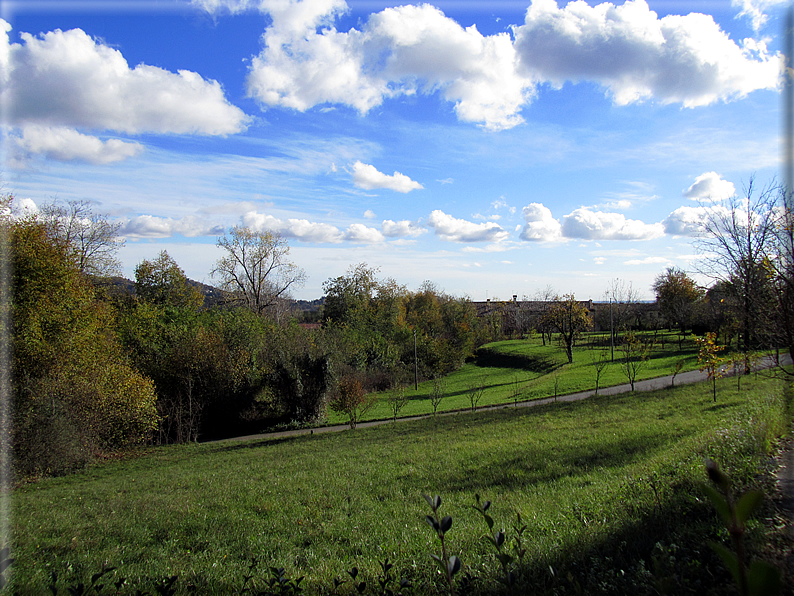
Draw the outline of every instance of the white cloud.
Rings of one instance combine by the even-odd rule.
[[[15,161],[24,161],[30,154],[39,155],[58,161],[83,161],[95,164],[106,164],[115,162],[138,155],[144,148],[141,144],[133,142],[126,142],[116,139],[111,139],[104,142],[98,138],[80,133],[73,128],[31,125],[23,127],[21,137],[12,137],[18,153],[15,157]]]
[[[315,243],[340,243],[345,239],[345,235],[341,233],[339,229],[329,224],[312,222],[304,219],[293,219],[281,220],[272,216],[251,211],[242,216],[241,220],[243,225],[252,229],[260,231],[268,230],[280,233],[283,237],[296,239],[304,242]]]
[[[513,27],[515,42],[507,32],[483,36],[474,25],[465,28],[429,4],[390,7],[371,15],[357,28],[337,32],[335,21],[349,10],[344,0],[193,0],[194,4],[213,13],[258,10],[269,14],[272,22],[263,35],[263,50],[252,58],[247,83],[248,94],[269,107],[285,107],[302,111],[325,104],[345,104],[364,114],[387,99],[416,93],[437,94],[452,103],[460,121],[478,123],[491,130],[509,129],[524,121],[519,112],[536,94],[538,84],[549,82],[558,88],[566,81],[592,81],[605,87],[619,106],[653,97],[663,103],[681,103],[689,107],[742,97],[753,90],[777,88],[780,69],[779,54],[771,55],[762,41],[748,39],[737,45],[708,15],[694,13],[658,18],[644,0],[630,0],[619,6],[606,2],[592,7],[580,0],[559,8],[555,0],[532,0],[523,25]],[[743,6],[763,6],[779,0],[743,0]]]
[[[453,178],[448,178],[444,179],[440,179],[436,181],[443,185],[447,184],[451,184],[455,181],[454,180]]]
[[[407,193],[413,190],[423,189],[422,185],[405,175],[395,171],[394,175],[387,175],[378,171],[374,166],[357,161],[353,166],[353,181],[356,186],[363,189],[368,190],[383,188],[392,190],[402,193]]]
[[[6,216],[10,216],[13,218],[23,218],[34,215],[39,212],[39,210],[35,202],[29,198],[21,198],[13,197],[10,207],[10,209],[6,208],[0,212],[0,215]]]
[[[464,28],[429,4],[398,6],[372,14],[360,30],[336,31],[332,21],[347,9],[345,2],[330,0],[319,2],[261,2],[261,9],[270,13],[273,22],[264,33],[264,50],[252,59],[248,82],[248,93],[267,106],[283,106],[302,111],[323,103],[345,104],[364,114],[387,98],[418,93],[440,93],[446,100],[454,103],[458,118],[463,121],[480,123],[491,130],[510,128],[523,121],[517,113],[532,93],[533,82],[516,74],[515,50],[508,33],[484,36],[473,26]]]
[[[570,2],[560,10],[555,0],[534,0],[526,13],[525,24],[514,28],[516,47],[524,74],[537,80],[548,81],[558,87],[565,81],[593,81],[605,87],[618,106],[653,98],[664,104],[681,102],[686,108],[744,96],[756,89],[777,89],[781,66],[780,54],[770,55],[762,41],[746,40],[739,46],[707,15],[696,13],[658,17],[643,0],[628,0],[622,5],[603,3],[592,7],[583,1]]]
[[[625,265],[634,265],[657,264],[670,264],[672,261],[664,257],[649,257],[642,259],[633,259],[625,261],[624,262]]]
[[[692,200],[701,201],[720,201],[732,197],[735,193],[735,188],[733,183],[722,179],[717,173],[712,171],[701,174],[689,188],[683,192],[683,196]]]
[[[239,132],[245,128],[248,118],[241,110],[227,102],[219,82],[204,79],[195,72],[184,70],[173,73],[158,67],[141,64],[131,70],[121,52],[93,39],[80,29],[64,31],[57,29],[36,37],[28,33],[20,33],[23,43],[9,43],[7,32],[11,27],[3,20],[0,26],[6,32],[0,35],[0,78],[3,82],[0,98],[4,106],[6,122],[14,126],[36,124],[48,127],[62,127],[109,130],[135,134],[144,132],[190,134],[224,135]]]
[[[766,11],[770,8],[787,3],[790,0],[732,0],[732,6],[741,7],[741,11],[736,18],[746,16],[750,18],[752,28],[757,32],[764,26],[767,21]]]
[[[520,239],[528,241],[538,241],[545,242],[562,240],[562,230],[559,221],[554,218],[550,210],[541,203],[531,203],[523,208],[523,214],[526,224],[520,235]]]
[[[458,242],[498,242],[504,240],[509,236],[509,232],[506,231],[497,224],[492,222],[478,224],[454,217],[439,210],[433,210],[428,219],[428,224],[442,240]]]
[[[364,217],[367,219],[373,219],[377,216],[376,215],[372,210],[367,209],[364,213]]]
[[[707,207],[696,207],[682,206],[672,212],[668,216],[662,223],[666,234],[678,236],[698,237],[703,231],[703,223],[710,213],[716,211],[725,211],[724,207],[716,205]]]
[[[374,228],[368,227],[362,224],[354,223],[349,226],[345,234],[345,240],[356,243],[376,244],[384,242],[385,238],[383,234]]]
[[[597,211],[592,211],[586,208],[580,208],[563,217],[562,232],[565,237],[593,240],[648,240],[662,236],[664,232],[663,224],[646,224],[638,220],[627,220],[624,215],[617,213],[608,213]]]
[[[416,237],[427,232],[427,229],[421,226],[420,222],[415,222],[408,220],[395,221],[391,220],[384,220],[381,225],[381,230],[384,235],[388,237]]]
[[[204,236],[215,236],[223,234],[224,227],[193,216],[189,216],[179,219],[166,218],[147,215],[141,215],[121,221],[120,236],[130,238],[166,238],[177,234],[189,237]]]
[[[595,257],[593,260],[596,265],[602,265],[606,262],[606,258],[604,257]]]

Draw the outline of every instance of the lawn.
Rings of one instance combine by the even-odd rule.
[[[750,481],[758,470],[759,456],[787,426],[785,385],[780,380],[749,376],[738,393],[732,380],[719,381],[717,405],[712,402],[708,384],[544,406],[461,414],[336,433],[278,439],[152,448],[142,457],[110,462],[68,477],[48,479],[16,489],[13,494],[13,587],[22,593],[41,594],[56,571],[60,589],[86,580],[104,565],[117,567],[107,582],[124,577],[137,589],[152,591],[156,580],[176,575],[178,592],[229,593],[240,588],[253,556],[260,562],[253,578],[261,588],[271,566],[283,567],[287,577],[306,576],[301,585],[310,593],[329,593],[334,577],[345,578],[354,565],[372,590],[384,558],[394,563],[394,573],[410,578],[416,594],[435,593],[442,585],[428,555],[440,548],[424,517],[430,511],[421,494],[442,496],[441,514],[454,517],[447,539],[450,552],[461,558],[473,593],[494,593],[498,566],[482,537],[487,529],[472,506],[476,493],[494,502],[490,512],[512,542],[517,512],[522,515],[526,553],[516,570],[524,591],[556,589],[558,593],[574,593],[576,583],[587,593],[650,593],[672,560],[689,561],[673,574],[678,591],[698,589],[704,594],[720,593],[728,579],[720,563],[701,543],[707,538],[721,540],[716,517],[693,484],[704,477],[703,455],[717,458],[740,482]],[[337,592],[352,593],[350,581]],[[714,575],[705,587],[696,583]]]
[[[544,346],[538,334],[528,339],[501,341],[479,347],[475,359],[443,379],[446,394],[437,411],[446,411],[470,408],[468,388],[480,384],[486,387],[478,406],[509,403],[549,397],[555,394],[561,395],[595,389],[596,383],[595,361],[603,351],[611,357],[608,335],[589,333],[584,335],[574,348],[572,363],[568,363],[564,348],[555,340]],[[656,338],[656,343],[649,352],[647,361],[637,376],[637,380],[669,375],[678,362],[682,362],[684,371],[697,369],[697,347],[691,339],[684,340],[680,350],[676,333],[649,332],[639,337]],[[432,381],[425,381],[416,390],[412,384],[406,388],[407,404],[399,414],[404,417],[433,413],[430,397],[433,386]],[[628,380],[621,367],[622,354],[618,345],[614,347],[614,357],[601,374],[598,386],[605,387],[627,383]],[[380,394],[374,407],[363,417],[364,421],[392,418],[385,392]],[[334,424],[347,422],[346,416],[329,411],[327,423]]]

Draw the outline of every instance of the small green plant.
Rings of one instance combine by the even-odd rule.
[[[467,393],[469,400],[472,413],[476,411],[478,404],[484,394],[485,386],[485,378],[481,377],[478,382],[475,382],[467,385]]]
[[[433,411],[434,417],[441,402],[444,398],[446,394],[446,385],[443,379],[439,378],[434,378],[430,396],[430,400]]]
[[[514,402],[516,408],[522,394],[522,389],[520,385],[518,375],[514,375],[513,380],[513,386],[511,396]]]
[[[627,378],[631,387],[631,391],[634,391],[636,380],[640,372],[648,362],[648,346],[639,340],[636,336],[634,332],[629,332],[624,337],[620,348],[623,355],[621,366],[624,374]]]
[[[698,346],[698,363],[700,366],[700,371],[707,371],[708,379],[712,380],[713,400],[716,404],[716,383],[717,379],[722,377],[723,372],[721,366],[725,360],[717,355],[726,346],[716,345],[716,333],[709,332],[703,337],[699,337],[695,336],[695,340]]]
[[[496,551],[496,557],[500,564],[502,571],[502,576],[499,580],[512,591],[516,581],[516,575],[512,568],[515,558],[505,551],[506,536],[504,530],[498,530],[494,531],[494,519],[487,513],[491,505],[491,501],[480,502],[480,498],[479,494],[475,494],[475,505],[472,507],[479,512],[488,527],[488,533],[484,537],[487,542],[493,546]],[[526,528],[526,526],[522,526],[521,535]],[[519,549],[521,548],[520,537],[519,533]],[[523,549],[520,554],[523,556]]]
[[[743,541],[747,520],[763,499],[763,493],[755,490],[746,491],[737,501],[734,498],[729,477],[721,471],[715,461],[709,460],[706,464],[707,475],[714,486],[703,483],[702,488],[714,507],[722,518],[730,536],[735,553],[719,543],[710,543],[711,548],[715,551],[732,574],[742,596],[766,596],[778,593],[781,588],[781,575],[778,569],[765,561],[755,560],[748,567],[745,562],[745,555]]]
[[[407,402],[407,398],[405,394],[405,388],[399,384],[395,384],[389,391],[387,398],[388,405],[392,414],[393,422],[395,422],[400,412]]]
[[[683,360],[679,360],[670,370],[671,374],[671,387],[673,387],[675,383],[676,376],[680,373],[683,368],[684,364]]]
[[[610,362],[610,358],[606,350],[602,349],[594,349],[589,352],[595,373],[595,395],[598,395],[601,376],[607,366]]]
[[[448,515],[440,519],[438,513],[441,503],[441,499],[439,495],[432,497],[422,494],[423,498],[427,501],[430,506],[432,511],[432,515],[426,515],[425,518],[427,522],[433,529],[436,533],[441,544],[441,555],[431,554],[431,558],[436,562],[443,576],[445,576],[449,589],[450,596],[454,596],[455,592],[454,585],[454,577],[461,569],[462,565],[461,561],[457,556],[453,555],[448,556],[446,547],[445,536],[452,526],[452,517]]]

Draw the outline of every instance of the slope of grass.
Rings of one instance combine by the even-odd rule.
[[[556,340],[543,346],[539,335],[528,339],[500,341],[480,347],[475,359],[444,378],[446,396],[441,403],[439,412],[470,408],[468,388],[480,384],[486,388],[478,406],[510,403],[553,396],[556,389],[559,395],[595,389],[596,377],[594,362],[602,351],[610,355],[608,334],[586,334],[575,347],[573,363],[568,364],[564,349]],[[647,338],[656,337],[657,343],[650,352],[648,360],[638,375],[637,380],[669,375],[676,363],[683,362],[683,371],[698,369],[696,345],[690,340],[685,341],[680,350],[676,334],[648,332]],[[420,383],[417,391],[411,384],[405,391],[408,402],[400,413],[402,417],[433,413],[430,398],[433,385],[432,380]],[[601,375],[598,386],[603,387],[628,383],[627,378],[621,367],[622,354],[616,345],[614,356]],[[364,420],[389,419],[392,415],[384,393],[380,394],[374,407],[364,416]],[[331,424],[345,423],[346,416],[329,411],[327,422]]]
[[[695,531],[713,532],[716,516],[700,501],[691,485],[703,477],[703,454],[714,456],[739,480],[750,479],[757,470],[757,456],[787,424],[781,381],[750,377],[739,394],[732,384],[720,382],[717,405],[712,403],[708,385],[685,386],[658,392],[523,409],[510,409],[401,423],[368,429],[286,439],[155,448],[139,459],[112,462],[69,477],[48,479],[13,491],[14,589],[33,594],[42,593],[55,570],[63,582],[85,580],[105,564],[118,567],[111,577],[125,576],[137,587],[151,591],[152,578],[178,575],[181,591],[193,583],[200,593],[228,593],[240,587],[252,556],[266,565],[282,566],[290,576],[305,575],[304,585],[313,594],[355,565],[370,584],[378,574],[378,562],[388,557],[400,572],[411,578],[418,594],[432,593],[439,584],[428,554],[439,549],[423,516],[429,512],[421,494],[442,494],[442,515],[453,515],[454,525],[448,536],[450,550],[461,557],[475,591],[487,592],[495,586],[496,563],[481,538],[484,528],[471,506],[475,492],[494,502],[492,512],[499,526],[508,528],[519,511],[528,526],[525,536],[528,550],[520,569],[521,580],[533,586],[554,584],[565,593],[567,572],[590,593],[611,592],[597,587],[607,577],[628,591],[653,582],[645,569],[655,543],[687,542],[672,531],[683,523]],[[688,563],[691,572],[719,573],[719,566],[705,550]],[[627,559],[604,561],[616,548]],[[625,573],[618,580],[615,565]]]

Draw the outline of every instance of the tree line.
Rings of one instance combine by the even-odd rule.
[[[3,289],[5,333],[11,347],[12,424],[6,440],[13,447],[15,471],[22,476],[60,474],[140,444],[184,442],[262,431],[265,427],[318,421],[351,383],[367,393],[447,374],[461,366],[479,344],[489,341],[469,300],[448,295],[428,281],[413,292],[363,263],[352,267],[344,275],[325,281],[325,306],[320,329],[306,329],[289,310],[289,292],[303,282],[304,272],[289,260],[289,245],[276,234],[235,227],[217,240],[224,252],[211,273],[224,295],[221,303],[211,307],[166,251],[135,266],[134,292],[121,291],[107,279],[118,272],[116,226],[93,214],[88,203],[52,204],[25,218],[11,216],[12,197],[5,197],[0,208],[0,225],[8,247],[2,252],[3,269],[11,273]]]
[[[670,267],[653,282],[662,320],[640,317],[638,294],[630,284],[612,279],[604,296],[611,308],[591,312],[571,294],[557,295],[550,287],[537,293],[532,311],[523,312],[520,303],[507,303],[480,314],[468,298],[449,295],[428,280],[414,292],[364,263],[351,266],[345,274],[325,281],[320,329],[305,329],[290,310],[289,292],[302,284],[306,274],[289,259],[289,245],[280,235],[235,226],[217,240],[222,252],[211,273],[222,293],[222,302],[211,307],[167,251],[135,267],[134,293],[120,292],[106,280],[119,271],[117,225],[94,213],[86,202],[54,203],[25,218],[12,216],[10,195],[0,200],[0,228],[8,249],[1,252],[8,283],[1,285],[5,344],[11,346],[12,425],[4,440],[12,445],[17,473],[25,475],[58,474],[138,444],[184,442],[257,432],[268,426],[315,422],[353,397],[440,377],[459,368],[485,342],[536,332],[546,344],[556,337],[571,363],[576,340],[595,324],[612,331],[615,346],[633,329],[663,324],[681,331],[716,332],[718,341],[744,350],[794,347],[794,232],[790,194],[774,183],[760,190],[750,181],[743,198],[706,209],[699,241],[701,272],[714,280],[710,287],[700,287],[686,271]]]

